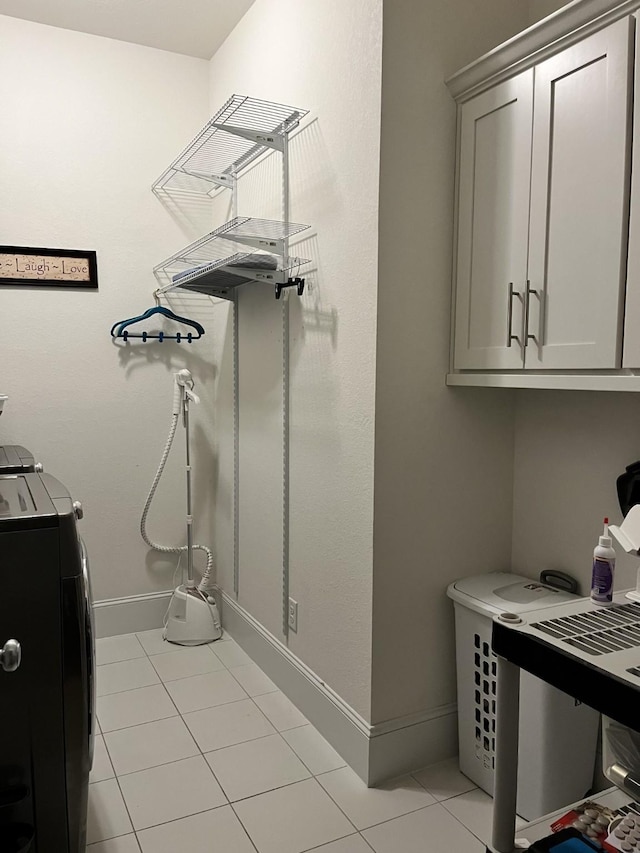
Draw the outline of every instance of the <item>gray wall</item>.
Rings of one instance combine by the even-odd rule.
[[[556,11],[563,6],[568,4],[563,0],[528,0],[529,24],[533,24]]]
[[[621,521],[615,486],[616,477],[624,471],[625,466],[640,459],[640,396],[632,393],[523,391],[517,393],[515,457],[513,541],[513,562],[515,570],[534,576],[547,567],[570,572],[580,580],[582,593],[589,594],[592,553],[602,529],[602,518],[607,515],[615,524]],[[617,547],[616,588],[635,586],[637,559],[627,556]]]
[[[120,597],[170,588],[177,558],[150,552],[140,539],[138,525],[142,506],[157,467],[168,430],[172,404],[172,372],[187,366],[201,384],[211,380],[214,370],[208,338],[190,347],[168,343],[156,346],[114,347],[108,332],[114,321],[138,315],[153,304],[153,266],[205,228],[176,222],[150,191],[150,185],[208,116],[208,62],[200,59],[2,16],[0,28],[0,96],[4,115],[0,137],[0,195],[2,244],[98,250],[98,291],[6,287],[1,290],[0,392],[11,395],[0,421],[0,443],[21,443],[33,450],[49,472],[59,477],[86,507],[82,530],[91,554],[96,599]],[[148,524],[151,534],[170,544],[184,542],[184,499],[183,444],[180,436]],[[194,434],[198,463],[195,473],[195,512],[198,537],[210,542],[211,443],[204,425],[213,414],[205,403],[194,415]],[[206,305],[196,315],[207,325]]]
[[[455,700],[452,605],[444,595],[449,582],[462,576],[510,567],[513,459],[513,394],[446,388],[444,381],[448,366],[455,153],[456,108],[443,82],[446,77],[527,25],[526,5],[507,1],[415,2],[385,4],[384,26],[378,320],[377,356],[372,719],[376,722],[445,705]]]
[[[290,594],[299,602],[298,631],[289,635],[288,647],[365,719],[370,710],[373,517],[373,461],[382,15],[382,0],[257,0],[210,62],[212,112],[234,91],[305,108],[312,112],[291,140],[291,220],[312,225],[295,244],[295,253],[313,260],[305,272],[309,285],[302,298],[291,296],[290,451]],[[258,285],[242,288],[239,305],[239,468],[240,472],[239,601],[272,635],[282,640],[282,302],[275,302],[271,288]],[[217,313],[215,362],[221,367],[214,393],[217,415],[214,436],[219,467],[215,481],[218,576],[226,592],[233,593],[231,366],[231,314],[222,306]],[[239,212],[244,215],[281,217],[280,155],[272,155],[240,179]]]

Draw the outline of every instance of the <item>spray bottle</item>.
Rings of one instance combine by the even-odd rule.
[[[612,540],[609,535],[608,524],[608,518],[604,518],[604,528],[603,535],[599,537],[599,542],[593,553],[593,567],[591,589],[591,600],[595,603],[602,605],[612,604],[614,580],[615,560],[615,552],[612,546]]]

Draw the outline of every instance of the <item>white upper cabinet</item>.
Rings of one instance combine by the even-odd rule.
[[[533,71],[529,70],[491,89],[463,105],[461,111],[455,350],[455,366],[460,369],[510,369],[522,367],[523,357],[524,283],[526,279],[533,100]]]
[[[630,114],[631,48],[631,20],[627,17],[536,66],[535,73],[530,232],[528,276],[532,292],[529,301],[529,335],[525,364],[529,368],[560,369],[596,369],[620,367],[628,216],[628,149]]]
[[[580,40],[568,37],[564,49],[549,47],[535,52],[544,59],[472,97],[460,97],[453,365],[455,371],[596,371],[621,369],[629,208],[631,104],[633,90],[634,18],[623,17]],[[638,245],[638,319],[640,328],[640,249]],[[639,341],[635,367],[640,367],[640,330]]]
[[[628,260],[625,313],[623,368],[640,369],[640,167],[640,96],[640,49],[638,45],[639,27],[636,21],[636,61],[634,75],[635,82],[633,120],[633,162],[636,166],[632,171]]]

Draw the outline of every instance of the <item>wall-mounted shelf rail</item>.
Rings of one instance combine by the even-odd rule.
[[[304,293],[305,280],[298,275],[300,266],[309,262],[305,259],[290,256],[290,239],[310,226],[290,223],[289,145],[291,133],[307,114],[307,110],[234,94],[229,99],[154,183],[151,188],[161,202],[183,204],[210,198],[226,188],[231,191],[232,220],[175,253],[154,268],[154,274],[159,285],[155,296],[178,289],[191,291],[230,300],[233,304],[234,493],[234,593],[239,591],[239,416],[238,367],[240,286],[252,282],[272,283],[278,300],[285,288],[295,288],[299,297]],[[262,155],[272,151],[279,152],[282,169],[282,221],[238,216],[238,186],[242,171]],[[283,473],[282,500],[283,549],[282,554],[282,630],[285,640],[288,636],[289,556],[289,436],[290,328],[289,299],[283,299],[281,304],[282,326]]]
[[[178,191],[208,195],[222,186],[234,190],[237,174],[268,149],[274,149],[284,153],[287,136],[298,124],[308,111],[297,108],[239,95],[233,95],[153,184],[152,189],[157,194],[167,191]]]
[[[164,293],[179,288],[231,299],[233,288],[251,281],[258,281],[275,284],[277,297],[284,286],[301,286],[301,280],[290,280],[290,273],[309,261],[301,258],[285,255],[288,239],[310,226],[293,223],[245,217],[237,217],[222,226],[175,253],[154,268],[154,273],[160,285],[157,292]],[[239,246],[249,247],[260,251],[239,251]]]

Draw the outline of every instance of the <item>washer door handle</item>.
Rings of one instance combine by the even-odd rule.
[[[19,668],[21,661],[21,645],[17,640],[11,639],[6,641],[0,653],[0,664],[5,672],[13,672]]]

